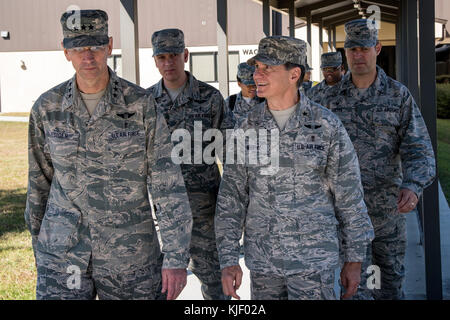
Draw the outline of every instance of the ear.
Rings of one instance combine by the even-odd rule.
[[[299,67],[289,70],[291,71],[290,76],[290,81],[294,82],[292,83],[297,83],[297,82],[300,78],[302,73],[301,68],[297,68]]]
[[[62,48],[67,61],[71,61],[67,50],[68,49],[64,48],[63,42],[61,40],[61,46]]]
[[[109,37],[108,50],[108,56],[111,56],[113,47],[113,38],[111,37]]]
[[[187,48],[185,48],[184,51],[184,62],[187,63],[189,55],[189,52]]]
[[[381,42],[378,41],[375,47],[377,57],[380,53],[382,48],[382,46]]]

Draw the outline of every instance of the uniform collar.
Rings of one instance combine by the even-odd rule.
[[[108,67],[109,77],[109,81],[104,95],[89,121],[92,122],[99,118],[104,114],[110,110],[112,106],[119,107],[125,106],[125,102],[123,88],[119,77]],[[82,102],[81,97],[76,82],[76,73],[68,82],[63,98],[62,105],[62,111],[79,106]],[[81,108],[79,107],[72,111],[79,113],[81,117],[85,117],[89,118],[86,108]]]
[[[300,93],[300,101],[297,103],[295,113],[290,117],[282,131],[295,129],[299,127],[304,123],[319,120],[316,118],[322,116],[313,110],[311,102],[303,93]],[[278,128],[276,121],[268,107],[267,100],[255,107],[256,113],[253,122],[258,126],[264,127],[269,130],[273,129]]]
[[[185,72],[188,77],[187,79],[188,83],[180,94],[180,96],[176,100],[180,99],[184,102],[190,99],[193,100],[197,100],[200,98],[199,87],[199,82],[190,72],[186,71]],[[164,93],[167,94],[169,93],[165,92],[165,87],[164,89],[163,79],[161,79],[158,83],[156,87],[155,96],[155,98],[160,98]]]
[[[364,94],[372,96],[385,92],[386,88],[387,80],[387,76],[383,69],[377,65],[376,67],[377,71],[377,75],[375,80]],[[354,91],[358,90],[352,81],[352,77],[351,72],[347,72],[344,76],[341,82],[340,87],[340,93],[343,94],[348,95],[349,91],[353,90]]]

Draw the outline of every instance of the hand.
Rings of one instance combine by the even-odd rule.
[[[414,210],[417,205],[418,201],[418,197],[417,196],[414,192],[410,190],[405,188],[406,189],[401,189],[398,198],[397,203],[399,212],[402,213],[406,213],[411,211]]]
[[[187,282],[187,273],[186,269],[162,269],[162,293],[167,292],[167,300],[175,300],[184,288]]]
[[[236,292],[239,288],[242,282],[243,273],[241,267],[238,265],[227,267],[222,270],[222,275],[221,279],[223,288],[224,295],[231,296],[236,299],[240,300],[240,298]]]
[[[356,293],[361,280],[361,262],[345,262],[340,274],[341,282],[345,289],[345,294],[340,297],[343,299],[347,299],[352,297]]]

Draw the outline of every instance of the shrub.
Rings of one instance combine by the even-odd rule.
[[[440,75],[436,77],[436,82],[439,83],[450,83],[450,75],[446,74],[444,75]]]
[[[437,92],[436,93],[437,115],[438,118],[445,119],[450,119],[450,84],[437,84],[436,87]]]

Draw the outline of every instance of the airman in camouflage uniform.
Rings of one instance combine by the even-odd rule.
[[[145,90],[116,76],[107,66],[106,60],[112,49],[112,38],[108,38],[107,14],[100,10],[80,10],[64,13],[61,18],[64,37],[64,53],[76,70],[75,76],[41,95],[31,110],[29,128],[29,171],[25,221],[31,233],[38,275],[36,293],[37,299],[95,299],[96,295],[101,299],[163,299],[166,292],[168,299],[176,298],[186,283],[186,270],[189,259],[189,246],[192,223],[192,218],[180,168],[172,163],[170,156],[172,148],[169,131],[163,116],[157,114],[154,99],[146,94]],[[90,114],[81,95],[98,87],[106,89],[94,111]],[[155,205],[162,236],[164,259],[161,252],[152,218],[149,192]],[[86,79],[97,81],[98,86],[89,86]]]
[[[375,230],[375,238],[370,248],[372,253],[367,255],[368,259],[363,266],[363,276],[368,276],[364,273],[368,265],[377,265],[381,271],[381,289],[368,290],[364,280],[355,298],[363,299],[399,299],[403,298],[402,283],[405,275],[404,262],[406,247],[405,217],[402,213],[413,211],[424,188],[431,184],[435,176],[435,159],[427,129],[418,107],[411,94],[405,86],[387,76],[383,70],[376,65],[376,58],[381,49],[381,45],[377,40],[377,29],[367,20],[354,20],[345,25],[346,34],[345,49],[350,72],[346,74],[339,85],[332,89],[336,91],[326,104],[341,120],[349,134],[359,158],[362,180],[368,212]]]
[[[364,202],[357,157],[350,140],[340,120],[327,109],[298,94],[298,87],[301,82],[301,67],[305,61],[306,43],[300,39],[278,36],[263,38],[259,43],[258,54],[248,62],[257,66],[254,76],[259,96],[266,98],[266,102],[259,104],[249,112],[247,118],[239,126],[244,132],[264,130],[270,138],[279,134],[279,143],[269,146],[279,150],[279,167],[271,173],[263,163],[233,163],[227,158],[218,198],[216,218],[216,234],[224,289],[228,295],[239,298],[236,292],[242,281],[242,271],[238,264],[239,258],[239,241],[244,230],[245,262],[251,273],[251,299],[335,299],[334,286],[334,269],[338,266],[339,248],[337,232],[340,228],[345,238],[345,264],[341,273],[341,279],[347,288],[346,295],[351,296],[357,289],[363,259],[368,245],[373,237],[373,231]],[[273,115],[274,109],[293,109],[284,126]],[[244,149],[262,152],[265,137],[254,145],[249,143]],[[275,98],[288,97],[282,101]]]
[[[184,70],[184,64],[188,59],[188,51],[184,43],[184,33],[178,29],[165,29],[156,32],[152,35],[153,55],[157,66],[163,78],[149,89],[156,99],[158,110],[163,113],[172,134],[176,129],[186,129],[190,134],[192,150],[191,159],[195,159],[195,140],[194,126],[195,122],[202,124],[202,134],[209,129],[224,129],[232,126],[230,113],[226,111],[224,100],[219,91],[206,83],[199,81],[188,72]],[[210,300],[228,299],[223,293],[220,277],[220,270],[214,232],[214,219],[217,194],[220,182],[220,174],[217,164],[206,164],[202,159],[202,163],[182,163],[181,167],[189,199],[193,217],[193,226],[190,251],[191,261],[189,268],[200,279],[203,298]],[[224,121],[230,121],[227,126]],[[203,147],[209,144],[205,142]]]
[[[311,81],[311,71],[313,70],[306,62],[305,70],[305,74],[304,79],[302,83],[300,88],[300,92],[304,94],[307,94],[309,90],[313,87],[313,81]]]
[[[261,103],[263,99],[256,97],[256,88],[255,83],[253,79],[253,75],[255,68],[249,65],[245,62],[238,64],[237,80],[238,84],[241,88],[241,91],[233,97],[231,96],[226,99],[225,102],[229,109],[232,111],[234,124],[239,123],[246,118],[246,116],[250,109],[259,103]],[[230,105],[230,99],[233,104],[232,108]]]
[[[330,52],[322,54],[321,59],[321,68],[324,76],[324,80],[310,89],[307,93],[309,99],[326,107],[326,101],[330,98],[327,95],[328,89],[338,84],[342,77],[342,71],[343,65],[342,60],[342,56],[340,52]]]

